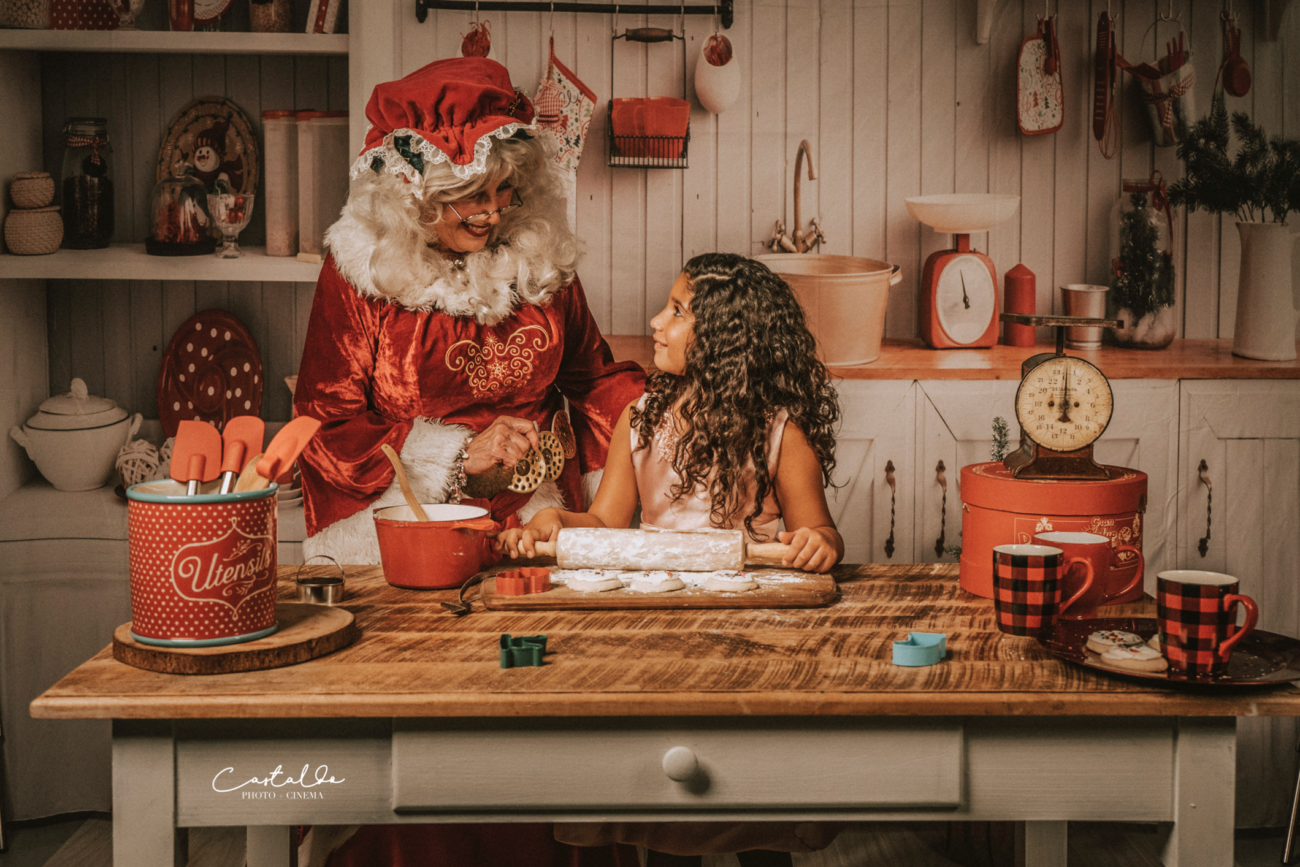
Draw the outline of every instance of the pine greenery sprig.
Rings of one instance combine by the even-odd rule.
[[[1121,215],[1119,256],[1112,264],[1110,284],[1112,301],[1116,307],[1130,311],[1137,320],[1161,307],[1171,306],[1174,302],[1174,264],[1170,250],[1160,248],[1159,222],[1164,217],[1148,208],[1148,194],[1144,192],[1129,193],[1131,209]]]
[[[1186,176],[1169,187],[1170,201],[1177,206],[1186,206],[1189,212],[1203,209],[1212,213],[1234,213],[1240,221],[1263,221],[1267,215],[1273,222],[1285,222],[1290,211],[1300,212],[1300,140],[1270,137],[1243,112],[1233,112],[1230,122],[1222,94],[1215,94],[1209,115],[1194,124],[1176,150],[1186,169]],[[1237,144],[1235,157],[1231,154],[1232,134],[1236,134]]]

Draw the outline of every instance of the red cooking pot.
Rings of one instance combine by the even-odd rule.
[[[377,509],[373,514],[385,579],[393,586],[410,589],[442,589],[459,587],[470,577],[501,560],[491,546],[491,535],[499,531],[502,525],[490,518],[486,509],[474,506],[446,504],[421,504],[430,520],[425,523],[416,519],[409,506],[401,505]]]

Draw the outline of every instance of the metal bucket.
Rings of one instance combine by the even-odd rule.
[[[871,362],[879,358],[884,329],[889,287],[901,281],[900,267],[880,260],[827,254],[770,254],[754,257],[780,276],[790,285],[804,310],[810,330],[816,340],[819,357],[827,365],[853,365]]]

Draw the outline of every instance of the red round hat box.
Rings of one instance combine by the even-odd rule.
[[[1030,543],[1035,533],[1053,531],[1096,533],[1110,538],[1113,544],[1142,548],[1143,515],[1147,496],[1147,474],[1133,469],[1108,465],[1112,478],[1106,481],[1042,480],[1016,480],[1000,461],[968,465],[961,469],[961,495],[963,502],[960,584],[964,590],[985,598],[992,598],[992,549],[999,544]],[[1111,588],[1121,588],[1131,581],[1138,564],[1132,552],[1119,552],[1113,560],[1107,584]],[[1143,598],[1140,580],[1134,590],[1114,602],[1134,601]]]

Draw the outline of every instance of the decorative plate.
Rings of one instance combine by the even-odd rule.
[[[211,24],[228,12],[233,0],[195,0],[194,17],[195,24]]]
[[[1300,640],[1256,629],[1234,648],[1226,673],[1209,680],[1190,680],[1171,677],[1168,672],[1147,672],[1113,668],[1101,664],[1099,655],[1086,649],[1086,642],[1091,632],[1103,630],[1129,631],[1148,640],[1158,632],[1157,619],[1128,617],[1075,620],[1058,620],[1055,626],[1043,631],[1038,638],[1039,644],[1056,657],[1110,675],[1137,678],[1163,685],[1204,689],[1276,686],[1300,679]]]
[[[243,194],[255,194],[259,180],[260,154],[255,134],[247,116],[236,104],[222,97],[210,96],[191,101],[173,119],[160,146],[156,168],[156,181],[171,176],[173,164],[179,162],[191,167],[194,174],[212,193],[216,180],[225,177],[233,191]]]
[[[229,312],[214,309],[201,312],[187,320],[173,336],[162,358],[157,395],[159,417],[165,436],[175,436],[180,420],[193,419],[212,422],[220,431],[229,419],[237,415],[256,415],[260,413],[263,388],[263,373],[258,350],[247,328]]]

